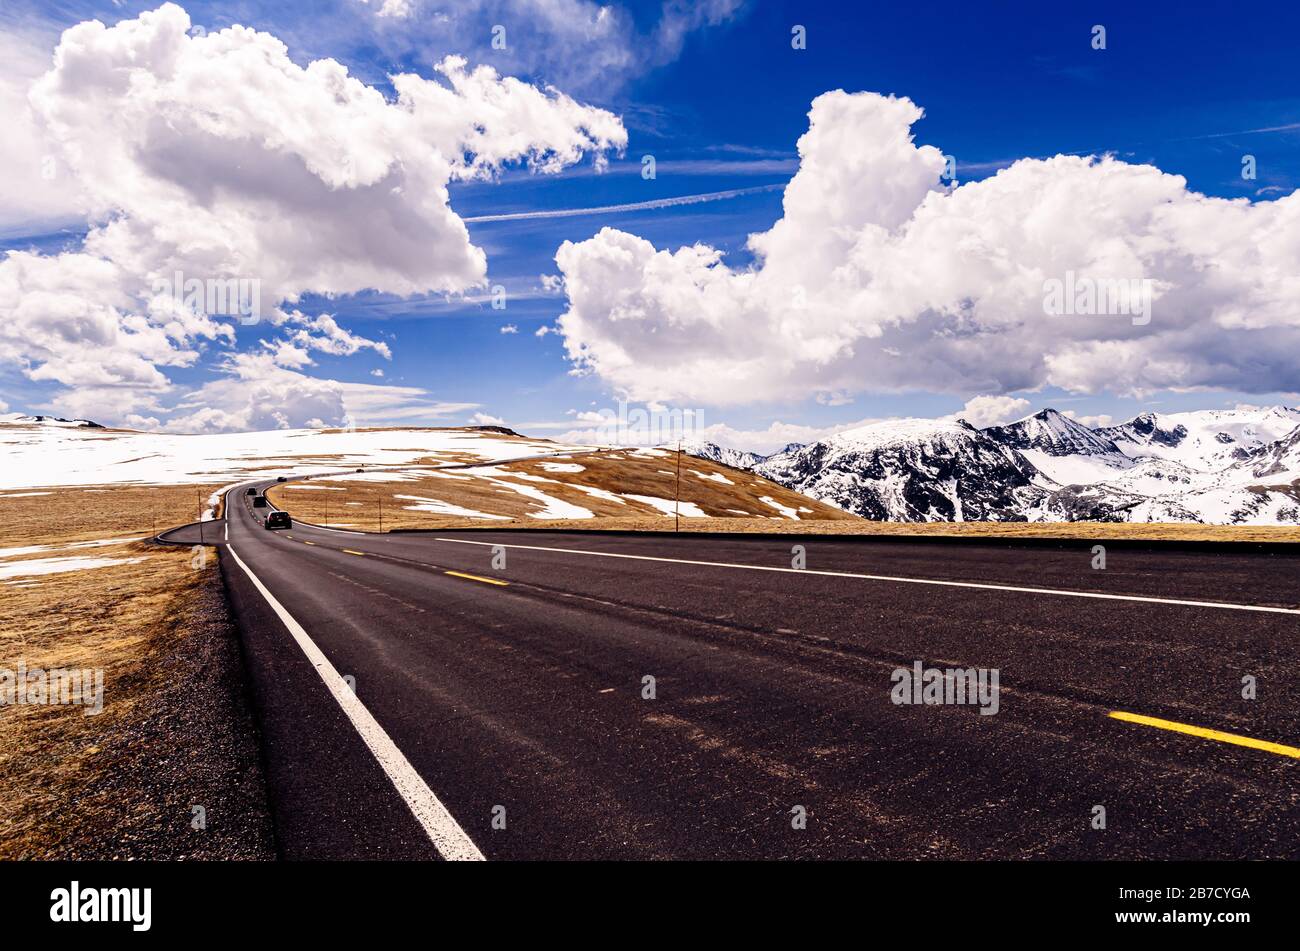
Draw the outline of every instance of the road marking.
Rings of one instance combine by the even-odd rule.
[[[1123,721],[1136,723],[1211,740],[1262,750],[1285,756],[1300,759],[1300,748],[1261,740],[1230,733],[1122,711],[1112,711],[1107,716]]]
[[[455,571],[448,570],[443,573],[451,576],[468,579],[499,586],[508,586],[508,582]]]
[[[310,545],[315,546],[316,543],[315,543],[311,541],[304,540],[303,543],[307,545]]]
[[[303,524],[307,525],[315,529],[342,534],[365,535],[368,533],[362,532],[333,528],[311,523],[304,522]]]
[[[701,566],[847,578],[887,582],[1028,593],[1094,599],[1163,604],[1243,611],[1300,615],[1300,609],[1243,604],[1089,592],[987,583],[969,582],[810,569],[802,569],[735,563],[730,563],[561,548],[474,541],[441,537],[435,537],[435,541],[462,544],[553,552],[568,554]]]
[[[446,860],[483,861],[485,857],[436,796],[306,632],[270,592],[232,548],[227,548],[235,561],[262,595],[292,635],[373,755],[428,836],[438,853]]]
[[[364,556],[365,553],[353,550],[347,549],[342,549],[343,552],[353,555],[360,556]]]

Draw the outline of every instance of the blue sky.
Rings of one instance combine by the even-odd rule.
[[[539,85],[553,84],[578,100],[621,115],[628,134],[627,152],[599,174],[589,158],[554,176],[507,168],[496,181],[451,184],[451,208],[463,218],[624,204],[745,189],[746,195],[683,205],[578,216],[468,223],[471,241],[487,253],[489,283],[507,287],[506,308],[434,294],[405,297],[370,293],[330,299],[308,294],[299,307],[333,314],[351,333],[391,344],[391,363],[368,349],[351,356],[318,355],[309,375],[372,384],[381,368],[384,382],[422,388],[439,401],[477,404],[481,412],[542,435],[561,430],[574,411],[613,406],[619,390],[599,374],[573,375],[560,334],[535,335],[566,310],[566,297],[541,288],[541,274],[556,274],[555,249],[612,226],[669,249],[701,242],[723,251],[732,268],[748,266],[747,235],[769,229],[782,213],[780,188],[797,170],[795,142],[808,127],[809,102],[830,89],[907,95],[926,110],[915,139],[956,157],[959,182],[979,181],[1022,157],[1104,153],[1186,177],[1189,188],[1212,196],[1268,201],[1293,192],[1300,167],[1300,91],[1294,53],[1300,10],[1293,4],[1224,5],[1008,2],[930,7],[867,4],[747,3],[714,22],[683,22],[681,44],[666,40],[664,4],[626,4],[624,36],[590,49],[524,6],[504,13],[488,4],[470,5],[435,27],[435,15],[457,5],[422,2],[402,23],[375,16],[377,2],[261,3],[185,3],[192,19],[211,32],[236,22],[279,36],[298,65],[329,56],[392,97],[386,75],[401,70],[432,77],[431,63],[452,52]],[[696,402],[707,419],[741,431],[762,430],[774,421],[828,428],[872,417],[950,414],[971,397],[921,377],[906,391],[873,389],[869,380],[837,406],[787,395],[720,406]],[[1186,393],[1165,389],[1140,399],[1108,392],[1010,391],[1008,395],[1090,416],[1293,401],[1298,384],[1273,392],[1245,392],[1246,387]],[[111,24],[153,7],[155,3],[10,2],[0,27],[52,47],[61,28],[94,16]],[[18,365],[0,367],[0,399],[12,409],[58,408],[58,384],[30,380]],[[12,226],[0,247],[52,252],[76,245],[84,228],[40,234]],[[178,390],[200,386],[216,374],[214,358],[166,371]],[[241,328],[236,349],[251,350],[270,327]],[[511,31],[507,51],[490,49],[491,26],[500,21]],[[807,50],[791,49],[791,25],[807,27]],[[1094,23],[1106,25],[1106,50],[1089,46]],[[649,153],[658,163],[655,180],[643,180],[640,161]],[[1242,155],[1256,156],[1257,179],[1242,179]]]

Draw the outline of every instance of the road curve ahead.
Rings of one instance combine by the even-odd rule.
[[[467,532],[364,535],[298,525],[287,531],[266,531],[240,488],[229,494],[220,559],[242,635],[262,728],[279,846],[286,857],[503,859],[942,858],[1300,858],[1300,558],[1294,555],[1113,549],[1103,571],[1092,568],[1091,542],[1055,549],[969,544]],[[987,690],[962,702],[926,703],[924,690],[900,687],[918,666],[924,684],[930,670],[975,669]]]

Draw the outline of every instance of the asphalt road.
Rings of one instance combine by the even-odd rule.
[[[290,858],[686,859],[1298,858],[1300,850],[1300,556],[1113,548],[1104,571],[1092,569],[1091,541],[1062,549],[862,541],[452,532],[373,536],[306,527],[267,532],[240,489],[229,495],[226,521],[207,526],[207,542],[221,532],[221,564],[241,631],[261,724],[278,846]],[[924,668],[987,668],[999,672],[997,713],[983,716],[975,705],[893,703],[894,670]],[[794,544],[806,548],[806,570],[791,569]],[[1274,749],[1239,745],[1232,737],[1281,744]],[[493,544],[505,546],[505,567],[493,566]],[[1244,677],[1254,677],[1256,698],[1242,698]],[[1117,719],[1116,712],[1156,718],[1152,723]]]

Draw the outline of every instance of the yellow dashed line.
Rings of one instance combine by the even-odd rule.
[[[311,541],[304,540],[303,544],[309,545],[313,545],[317,544]]]
[[[347,549],[343,549],[342,551],[349,554],[359,556],[364,556],[364,553],[358,551]]]
[[[1109,712],[1110,717],[1123,721],[1136,723],[1202,738],[1261,750],[1289,757],[1300,759],[1300,748],[1176,722],[1122,711]]]
[[[458,577],[499,586],[506,586],[510,583],[503,581],[449,570],[444,572],[446,575]]]

